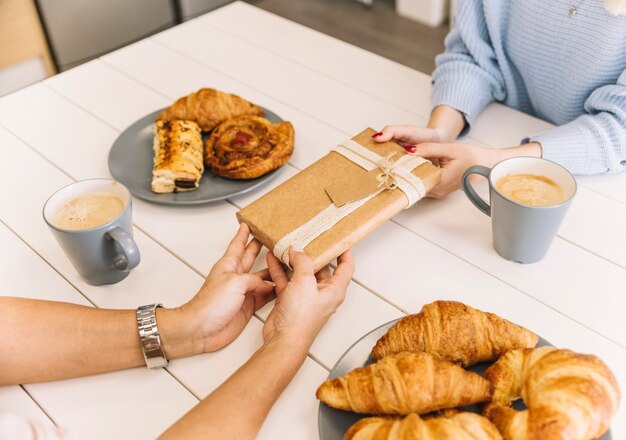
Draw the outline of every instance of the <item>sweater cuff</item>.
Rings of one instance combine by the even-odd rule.
[[[485,109],[487,105],[493,101],[493,97],[487,86],[486,88],[483,82],[465,72],[463,74],[451,76],[444,76],[437,78],[433,81],[432,98],[432,109],[440,105],[447,105],[461,112],[464,116],[467,123],[460,136],[466,135],[470,128],[474,123],[479,114]]]
[[[588,138],[588,132],[570,124],[557,127],[541,133],[532,136],[523,140],[522,143],[535,142],[541,144],[542,150],[542,157],[560,164],[574,174],[588,174],[594,172],[598,172],[590,170],[591,162],[590,146],[594,144],[594,140]]]

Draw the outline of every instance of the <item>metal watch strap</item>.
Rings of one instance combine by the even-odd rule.
[[[162,304],[152,304],[139,307],[136,312],[137,322],[139,335],[146,366],[150,369],[167,366],[168,362],[163,348],[158,330],[156,319],[156,308],[162,307]]]

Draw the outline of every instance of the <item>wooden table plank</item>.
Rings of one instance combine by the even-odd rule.
[[[6,416],[10,414],[22,418],[38,422],[48,426],[54,426],[52,421],[41,409],[21,386],[16,385],[12,386],[0,386],[0,417]]]

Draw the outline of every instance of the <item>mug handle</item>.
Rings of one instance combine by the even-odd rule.
[[[480,165],[476,165],[469,168],[464,174],[461,181],[463,190],[468,198],[480,211],[489,216],[491,215],[491,206],[477,194],[475,190],[471,184],[469,179],[472,174],[477,174],[488,178],[491,170],[490,168]]]
[[[132,237],[123,229],[119,226],[107,232],[107,237],[115,241],[122,250],[122,253],[115,256],[112,263],[112,268],[122,271],[129,271],[137,267],[140,262],[140,253],[138,248]]]

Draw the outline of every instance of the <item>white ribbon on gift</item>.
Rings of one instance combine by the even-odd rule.
[[[372,194],[339,207],[332,203],[326,208],[308,221],[280,239],[273,248],[274,255],[287,265],[289,265],[288,248],[294,246],[303,249],[314,240],[333,226],[383,191],[396,188],[400,189],[407,196],[407,205],[405,209],[410,207],[425,196],[426,190],[421,179],[412,174],[413,170],[427,161],[419,156],[404,155],[395,162],[391,161],[392,155],[383,157],[352,140],[348,140],[339,145],[333,150],[369,172],[377,168],[381,169],[378,179],[380,183],[379,190]]]

